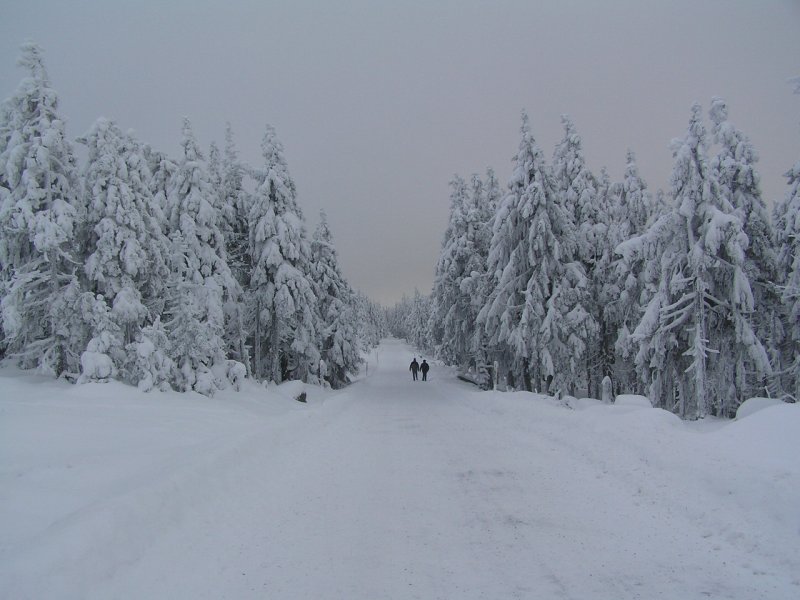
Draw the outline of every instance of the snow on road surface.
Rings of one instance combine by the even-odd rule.
[[[300,384],[222,393],[212,400],[193,394],[144,394],[118,383],[73,386],[8,369],[0,373],[0,598],[66,598],[465,599],[542,598],[787,599],[800,597],[800,406],[770,406],[736,422],[688,424],[663,411],[634,405],[606,406],[584,401],[576,411],[534,394],[479,392],[435,364],[428,382],[412,382],[408,367],[413,352],[399,341],[386,340],[370,366],[369,376],[339,393],[310,388],[308,405],[293,401]]]

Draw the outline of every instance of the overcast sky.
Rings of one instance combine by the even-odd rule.
[[[1,0],[0,5],[0,98],[11,96],[24,73],[16,66],[19,45],[27,38],[40,44],[72,138],[84,133],[98,116],[110,117],[152,145],[177,157],[182,116],[190,116],[201,143],[224,142],[225,121],[232,122],[242,159],[258,165],[265,123],[275,125],[312,231],[320,208],[326,209],[344,272],[353,285],[387,306],[415,288],[428,293],[449,210],[448,183],[455,172],[466,176],[492,165],[505,186],[519,141],[520,110],[529,110],[533,132],[548,158],[561,135],[560,114],[570,113],[582,138],[589,166],[596,172],[605,165],[615,180],[622,176],[626,147],[633,148],[650,189],[666,188],[672,163],[668,142],[686,131],[691,103],[700,101],[707,110],[712,96],[721,95],[729,102],[731,120],[750,137],[761,156],[762,187],[769,202],[784,195],[783,173],[800,157],[800,96],[792,95],[787,79],[800,74],[800,1],[796,0],[404,0],[179,1],[165,0]]]

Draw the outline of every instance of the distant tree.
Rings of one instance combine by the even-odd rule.
[[[355,306],[357,330],[362,349],[367,350],[378,346],[381,340],[389,334],[390,325],[389,324],[388,312],[375,302],[371,300],[365,295],[359,292],[355,292],[353,301]]]
[[[413,297],[410,302],[409,309],[405,315],[405,321],[402,326],[405,333],[407,341],[419,351],[423,353],[430,353],[434,351],[429,324],[432,312],[432,305],[430,296],[423,295],[416,289]]]
[[[146,144],[142,149],[151,177],[149,185],[156,208],[161,211],[163,217],[162,230],[168,236],[171,232],[171,223],[169,219],[170,209],[168,197],[172,179],[178,168],[178,163],[162,152],[155,150]]]
[[[234,275],[242,288],[246,288],[249,283],[250,272],[249,237],[249,220],[252,201],[251,196],[245,188],[244,180],[247,169],[240,160],[236,147],[232,128],[229,122],[226,126],[225,145],[222,161],[221,185],[222,189],[222,204],[225,208],[223,215],[224,222],[223,231],[225,238],[229,264]]]
[[[362,360],[360,354],[361,349],[356,318],[356,307],[354,294],[341,272],[338,257],[324,211],[320,215],[320,221],[315,231],[311,245],[312,266],[321,321],[321,358],[324,372],[320,373],[320,378],[324,379],[335,389],[341,387],[349,381],[349,376],[357,373]]]

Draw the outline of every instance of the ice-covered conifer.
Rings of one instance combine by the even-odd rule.
[[[600,207],[596,179],[587,167],[582,148],[582,141],[571,119],[565,114],[561,118],[565,136],[555,149],[553,160],[553,171],[554,185],[559,202],[564,206],[574,229],[575,253],[572,257],[564,256],[564,262],[576,261],[582,267],[583,277],[576,264],[565,270],[569,276],[564,281],[564,287],[559,290],[560,299],[569,303],[569,307],[563,306],[560,311],[571,318],[547,320],[562,329],[561,338],[568,342],[568,348],[580,355],[576,360],[585,362],[584,372],[589,392],[599,396],[599,383],[603,375],[596,372],[600,362],[592,350],[599,347],[597,332],[601,320],[600,307],[592,290],[601,274],[595,274],[596,263],[602,254],[602,248],[607,238],[607,219],[604,212],[605,207]],[[580,376],[575,371],[564,374],[571,383]]]
[[[710,413],[730,416],[741,401],[740,376],[744,355],[760,368],[769,370],[768,360],[746,317],[752,310],[752,294],[744,267],[744,251],[747,241],[740,222],[729,202],[722,196],[719,184],[708,163],[706,132],[701,120],[701,107],[694,104],[686,137],[674,143],[675,164],[671,179],[673,210],[658,219],[646,234],[622,244],[619,249],[624,255],[651,250],[653,259],[658,260],[657,289],[633,335],[639,347],[635,363],[649,385],[651,399],[659,405],[689,418],[701,418]]]
[[[620,232],[623,238],[628,238],[643,233],[651,217],[653,210],[653,200],[645,182],[640,175],[634,152],[629,149],[626,154],[626,165],[623,179],[614,208],[614,213],[615,220],[623,224],[624,229]]]
[[[469,297],[461,291],[461,283],[468,274],[467,263],[474,254],[473,241],[469,239],[468,214],[470,210],[467,186],[462,177],[456,175],[451,182],[451,201],[449,222],[444,237],[440,254],[435,271],[431,311],[431,328],[432,340],[440,357],[449,364],[458,364],[463,366],[468,356],[469,340]]]
[[[411,298],[409,309],[405,317],[405,321],[403,325],[407,341],[418,350],[423,353],[429,353],[433,351],[433,342],[429,325],[432,313],[432,304],[430,296],[423,295],[416,289],[412,300]]]
[[[789,188],[784,200],[777,205],[775,211],[776,237],[779,253],[780,280],[782,284],[782,300],[785,334],[785,342],[782,354],[782,363],[781,368],[785,389],[794,397],[795,401],[800,401],[800,160],[785,174]]]
[[[576,223],[580,223],[579,213],[583,204],[587,204],[589,199],[582,199],[581,197],[590,181],[582,149],[582,141],[569,115],[562,115],[561,120],[564,131],[564,136],[554,149],[552,164],[554,192],[559,196],[571,219]]]
[[[494,278],[493,290],[487,303],[480,313],[479,322],[485,324],[490,345],[502,371],[511,373],[514,387],[540,389],[558,373],[568,378],[571,347],[568,343],[569,329],[579,326],[578,314],[568,322],[561,318],[576,300],[571,290],[578,289],[586,279],[581,277],[580,268],[573,268],[575,242],[571,219],[558,197],[541,151],[530,132],[527,115],[523,113],[522,136],[508,192],[500,204],[493,223],[493,231],[488,260],[489,271]]]
[[[758,156],[748,138],[728,120],[728,106],[722,98],[714,97],[710,112],[714,141],[721,147],[711,162],[711,167],[720,184],[721,193],[732,204],[735,213],[741,221],[748,242],[745,251],[745,261],[743,267],[751,283],[753,295],[753,313],[749,316],[757,336],[764,342],[774,364],[778,364],[782,329],[779,316],[780,292],[775,285],[779,273],[777,253],[774,245],[773,232],[766,206],[761,194],[759,175],[755,168]],[[746,398],[755,395],[763,395],[765,373],[748,361],[746,372],[739,375],[747,380],[740,383]]]
[[[54,313],[53,306],[70,307],[76,306],[63,296],[74,287],[77,266],[75,249],[81,242],[81,224],[83,212],[80,202],[80,187],[73,150],[65,135],[64,123],[58,112],[58,98],[50,83],[44,66],[41,49],[32,42],[22,45],[22,53],[19,64],[30,73],[20,84],[14,95],[4,102],[0,122],[0,280],[2,298],[3,346],[7,354],[15,356],[22,367],[38,367],[58,375],[65,371],[76,373],[81,349],[71,347]]]
[[[172,357],[180,374],[177,387],[185,390],[192,388],[203,393],[213,394],[214,382],[209,380],[210,367],[225,359],[224,324],[224,303],[237,297],[238,287],[225,260],[224,238],[219,228],[219,216],[213,205],[213,193],[190,122],[186,118],[183,128],[183,157],[170,182],[168,199],[171,235],[173,246],[173,261],[170,287],[171,303],[168,307],[169,319],[164,322],[170,338]]]
[[[645,283],[654,279],[645,272],[655,264],[646,254],[630,254],[624,258],[616,252],[612,255],[608,284],[611,288],[605,310],[605,332],[614,339],[615,367],[614,380],[619,391],[643,393],[633,363],[634,347],[630,335],[640,320],[642,311],[651,298]],[[634,152],[629,149],[626,155],[626,165],[623,180],[610,196],[613,227],[609,231],[609,243],[613,251],[620,244],[645,232],[653,211],[653,200],[639,171]]]
[[[226,209],[223,215],[225,222],[223,233],[225,237],[229,264],[233,273],[243,289],[249,284],[250,272],[250,259],[248,242],[249,236],[249,229],[248,224],[252,200],[244,185],[245,167],[239,159],[232,128],[229,122],[226,127],[224,154],[222,160],[222,177],[221,181],[223,202]]]
[[[155,207],[162,213],[162,230],[165,235],[171,234],[169,217],[170,209],[168,198],[172,179],[178,168],[178,164],[164,153],[153,149],[149,146],[144,146],[142,150],[151,176],[149,186],[154,199]]]
[[[360,292],[355,292],[353,300],[357,317],[357,329],[362,348],[366,350],[376,347],[380,342],[389,332],[389,326],[386,311],[379,305]]]
[[[250,372],[249,353],[246,342],[247,334],[245,325],[246,301],[245,291],[248,281],[249,273],[247,257],[247,223],[240,206],[243,197],[246,193],[243,188],[242,166],[238,162],[232,131],[229,123],[226,128],[226,141],[225,154],[221,157],[217,145],[212,142],[209,153],[208,167],[210,184],[213,190],[213,204],[218,216],[218,224],[223,237],[227,264],[237,284],[237,293],[227,299],[224,306],[226,351],[228,355],[246,365],[247,372]]]
[[[108,322],[113,324],[119,352],[105,350],[110,356],[125,357],[124,347],[138,338],[142,327],[163,311],[164,282],[168,274],[168,242],[161,229],[162,215],[155,203],[149,185],[151,176],[140,146],[131,134],[125,135],[114,122],[100,118],[80,141],[88,147],[88,158],[84,176],[87,213],[87,226],[90,232],[85,269],[92,293],[98,293],[109,309]],[[115,368],[123,378],[136,382],[123,364],[115,363]]]
[[[310,248],[305,236],[302,212],[296,202],[296,189],[288,171],[282,145],[271,126],[267,126],[262,145],[265,167],[264,175],[254,194],[249,217],[249,245],[251,265],[250,291],[253,304],[254,318],[254,376],[279,382],[289,377],[307,380],[317,377],[319,362],[319,353],[316,347],[317,335],[316,298],[313,292],[310,275]]]
[[[591,316],[592,322],[585,322],[587,348],[585,354],[588,393],[592,397],[601,397],[600,385],[604,377],[613,375],[616,329],[613,316],[613,305],[619,300],[619,289],[613,275],[614,251],[619,234],[619,225],[614,216],[614,203],[619,187],[612,184],[607,170],[603,167],[595,187],[592,211],[578,229],[577,236],[582,239],[589,252],[584,254],[583,264],[588,282],[580,303]]]
[[[312,266],[320,316],[321,359],[324,363],[324,373],[320,375],[335,389],[341,387],[348,382],[350,375],[355,375],[361,362],[355,302],[353,292],[341,273],[338,257],[324,211],[320,215],[320,221],[315,231],[311,246]]]
[[[477,174],[472,176],[470,199],[466,210],[467,237],[470,249],[460,286],[461,293],[466,297],[467,314],[464,326],[467,337],[467,356],[463,362],[472,369],[480,385],[488,388],[491,384],[491,361],[486,336],[485,328],[477,324],[478,316],[489,297],[491,283],[488,272],[488,258],[492,235],[492,221],[500,195],[498,182],[493,170],[489,167],[484,183]]]

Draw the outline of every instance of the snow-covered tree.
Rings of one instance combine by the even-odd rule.
[[[419,351],[423,353],[430,353],[434,351],[432,337],[430,331],[430,322],[432,311],[432,304],[430,296],[423,295],[416,289],[413,297],[410,302],[410,305],[403,324],[403,329],[406,335],[406,340]]]
[[[689,418],[701,418],[710,413],[731,416],[741,398],[740,382],[744,355],[760,368],[769,369],[766,354],[748,322],[753,303],[749,282],[743,267],[747,240],[740,221],[723,195],[708,162],[706,132],[701,120],[701,107],[694,104],[686,137],[673,144],[675,163],[671,179],[673,210],[657,220],[646,234],[622,244],[619,251],[628,255],[655,248],[652,259],[659,262],[658,287],[633,335],[639,347],[635,362],[649,385],[650,398],[659,405]]]
[[[139,389],[146,392],[155,389],[165,391],[169,389],[174,376],[175,366],[171,358],[170,343],[166,332],[160,321],[160,317],[156,317],[153,323],[142,328],[138,333],[135,341],[127,346],[128,356],[128,368],[131,380],[136,381]]]
[[[317,377],[320,353],[316,347],[317,333],[316,298],[313,292],[310,275],[310,248],[305,236],[303,217],[296,200],[295,184],[290,177],[282,146],[271,126],[267,126],[262,145],[265,167],[264,175],[254,194],[249,217],[249,246],[252,269],[249,289],[252,296],[254,320],[254,376],[280,382],[291,376],[305,380]]]
[[[229,299],[224,305],[225,321],[225,338],[228,355],[246,365],[248,373],[250,373],[249,351],[247,347],[246,306],[247,287],[249,283],[248,231],[246,207],[248,195],[243,186],[243,167],[239,161],[230,124],[226,125],[226,142],[224,154],[221,158],[215,143],[211,145],[209,161],[209,171],[214,194],[214,205],[219,217],[219,225],[224,241],[227,262],[238,287],[242,292]]]
[[[643,393],[633,362],[636,349],[631,340],[630,334],[639,322],[643,310],[653,295],[645,283],[655,280],[657,276],[650,273],[657,262],[650,260],[648,253],[629,255],[626,260],[616,253],[613,257],[607,283],[607,298],[603,299],[606,333],[614,339],[615,365],[613,379],[619,391]],[[611,202],[612,226],[609,231],[609,244],[614,250],[620,244],[645,232],[653,210],[653,200],[640,174],[634,152],[628,149],[623,180],[610,195]]]
[[[361,362],[360,349],[356,318],[356,310],[353,292],[341,273],[338,257],[324,210],[320,215],[320,221],[315,231],[312,242],[312,264],[315,286],[317,291],[318,307],[321,317],[321,360],[325,365],[320,374],[334,389],[341,387],[349,381],[349,375],[355,375]]]
[[[554,191],[541,151],[531,134],[527,114],[523,112],[521,131],[522,137],[516,158],[516,166],[508,185],[509,190],[500,203],[493,222],[493,229],[488,258],[488,270],[493,280],[492,290],[487,302],[479,314],[479,323],[484,326],[495,362],[499,363],[500,372],[505,375],[511,385],[530,380],[529,365],[538,362],[535,355],[538,328],[530,318],[523,322],[522,313],[526,308],[526,287],[533,273],[532,257],[528,250],[531,222],[535,207],[541,200],[554,202]],[[559,217],[562,221],[567,216],[560,213]]]
[[[591,205],[594,193],[594,186],[583,155],[582,141],[569,115],[562,115],[561,120],[564,131],[563,139],[555,146],[552,162],[553,184],[555,193],[560,197],[563,204],[573,222],[580,223],[580,214],[584,206]]]
[[[590,396],[597,398],[601,396],[601,383],[604,378],[614,375],[615,347],[617,328],[613,318],[613,304],[619,300],[619,289],[613,274],[615,257],[614,250],[619,239],[619,225],[615,218],[614,206],[619,186],[613,185],[606,169],[602,168],[596,186],[590,217],[585,209],[586,219],[579,226],[577,236],[584,243],[583,262],[588,284],[581,303],[590,313],[592,321],[588,323],[586,361],[587,387]]]
[[[79,269],[75,251],[80,245],[83,212],[80,201],[80,186],[73,149],[66,137],[64,123],[58,112],[58,98],[50,83],[43,61],[41,48],[32,43],[25,43],[19,64],[28,71],[14,95],[4,102],[0,116],[0,282],[2,297],[3,346],[6,353],[15,357],[20,365],[27,368],[38,367],[58,375],[65,371],[77,374],[81,348],[70,344],[66,323],[75,320],[64,312],[75,309],[76,274]]]
[[[579,310],[579,298],[585,279],[581,266],[574,261],[575,251],[574,228],[569,214],[561,203],[541,151],[530,132],[527,115],[523,114],[522,135],[514,171],[508,185],[509,190],[500,204],[494,220],[487,268],[494,278],[492,293],[477,320],[486,327],[490,346],[502,372],[510,374],[511,386],[527,389],[545,389],[555,378],[560,388],[573,387],[582,354],[579,332],[586,320]]]
[[[248,224],[252,200],[244,185],[244,180],[246,169],[240,160],[236,147],[232,128],[229,122],[226,127],[224,154],[222,160],[221,184],[224,225],[222,230],[225,237],[229,264],[237,280],[244,289],[249,283],[250,274],[249,235],[249,228]]]
[[[212,366],[225,360],[224,323],[223,303],[236,297],[238,288],[225,260],[224,238],[219,228],[219,216],[213,205],[213,193],[189,119],[185,119],[183,129],[183,157],[170,182],[168,199],[173,262],[167,311],[170,317],[164,324],[170,339],[172,356],[176,366],[176,383],[180,390],[194,389],[204,394],[212,394],[218,385],[210,375]]]
[[[353,301],[355,308],[357,323],[357,331],[362,349],[367,350],[376,347],[380,342],[389,332],[389,328],[387,312],[379,305],[360,292],[355,292]]]
[[[576,269],[570,269],[575,285],[571,287],[569,295],[574,297],[569,313],[577,326],[569,331],[572,349],[579,353],[585,364],[586,382],[590,395],[599,396],[599,383],[608,372],[604,372],[602,340],[598,337],[603,319],[602,311],[603,306],[598,300],[605,272],[601,272],[607,265],[598,264],[603,258],[607,240],[610,216],[606,205],[600,203],[607,201],[610,184],[603,182],[606,187],[604,194],[598,194],[598,183],[586,164],[582,148],[582,141],[571,119],[566,115],[561,116],[565,136],[555,148],[553,162],[554,183],[561,202],[569,214],[575,228],[576,253],[574,259],[581,264],[585,277]]]
[[[613,207],[615,220],[622,224],[621,237],[626,238],[641,234],[646,228],[653,212],[653,200],[645,182],[640,175],[634,151],[628,149],[626,156],[626,164],[623,179],[616,202]]]
[[[170,193],[170,187],[172,179],[178,168],[178,164],[164,153],[156,150],[148,145],[143,145],[142,150],[147,163],[147,167],[151,174],[149,186],[153,197],[156,208],[160,210],[163,216],[162,227],[163,232],[167,235],[171,234],[169,218],[170,210],[168,197]]]
[[[467,270],[469,261],[475,255],[468,217],[470,201],[465,181],[458,175],[451,182],[451,202],[449,223],[443,239],[442,247],[435,271],[434,283],[432,295],[431,332],[433,342],[437,349],[437,353],[445,362],[465,367],[469,356],[471,318],[469,297],[461,291],[461,282],[469,274]]]
[[[743,267],[752,287],[753,297],[753,312],[750,318],[757,336],[765,343],[773,364],[780,364],[779,346],[784,333],[780,321],[780,292],[775,283],[779,274],[777,253],[774,246],[773,231],[765,202],[761,194],[759,173],[754,169],[758,156],[748,138],[729,121],[727,104],[720,98],[714,97],[710,112],[714,140],[720,147],[718,154],[711,160],[711,168],[719,182],[722,195],[731,203],[748,239]],[[746,360],[746,371],[741,375],[746,379],[738,385],[744,395],[742,400],[753,395],[763,395],[766,375],[757,365]],[[772,387],[774,392],[780,393],[780,386],[777,379]]]
[[[473,376],[480,385],[488,388],[492,382],[492,368],[485,328],[476,324],[481,310],[489,299],[491,282],[488,271],[488,259],[492,235],[492,221],[501,195],[498,182],[493,170],[489,167],[484,183],[477,174],[472,177],[470,198],[465,215],[470,252],[465,265],[463,277],[460,284],[460,292],[466,298],[467,314],[464,325],[467,337],[467,356],[465,361],[470,369],[474,369]]]
[[[161,214],[154,202],[149,186],[151,176],[140,146],[131,135],[125,135],[114,122],[100,118],[80,141],[88,147],[88,158],[84,176],[88,226],[90,233],[85,270],[92,292],[100,295],[108,308],[108,321],[115,331],[107,334],[104,344],[115,361],[115,369],[123,369],[122,378],[131,380],[133,373],[126,372],[119,361],[126,358],[125,347],[137,340],[143,326],[158,316],[163,308],[164,282],[168,274],[168,242],[161,229]]]
[[[780,279],[782,283],[782,301],[785,332],[782,353],[782,372],[785,389],[796,401],[800,401],[800,160],[785,174],[789,188],[784,200],[775,207],[776,238],[778,242]]]

